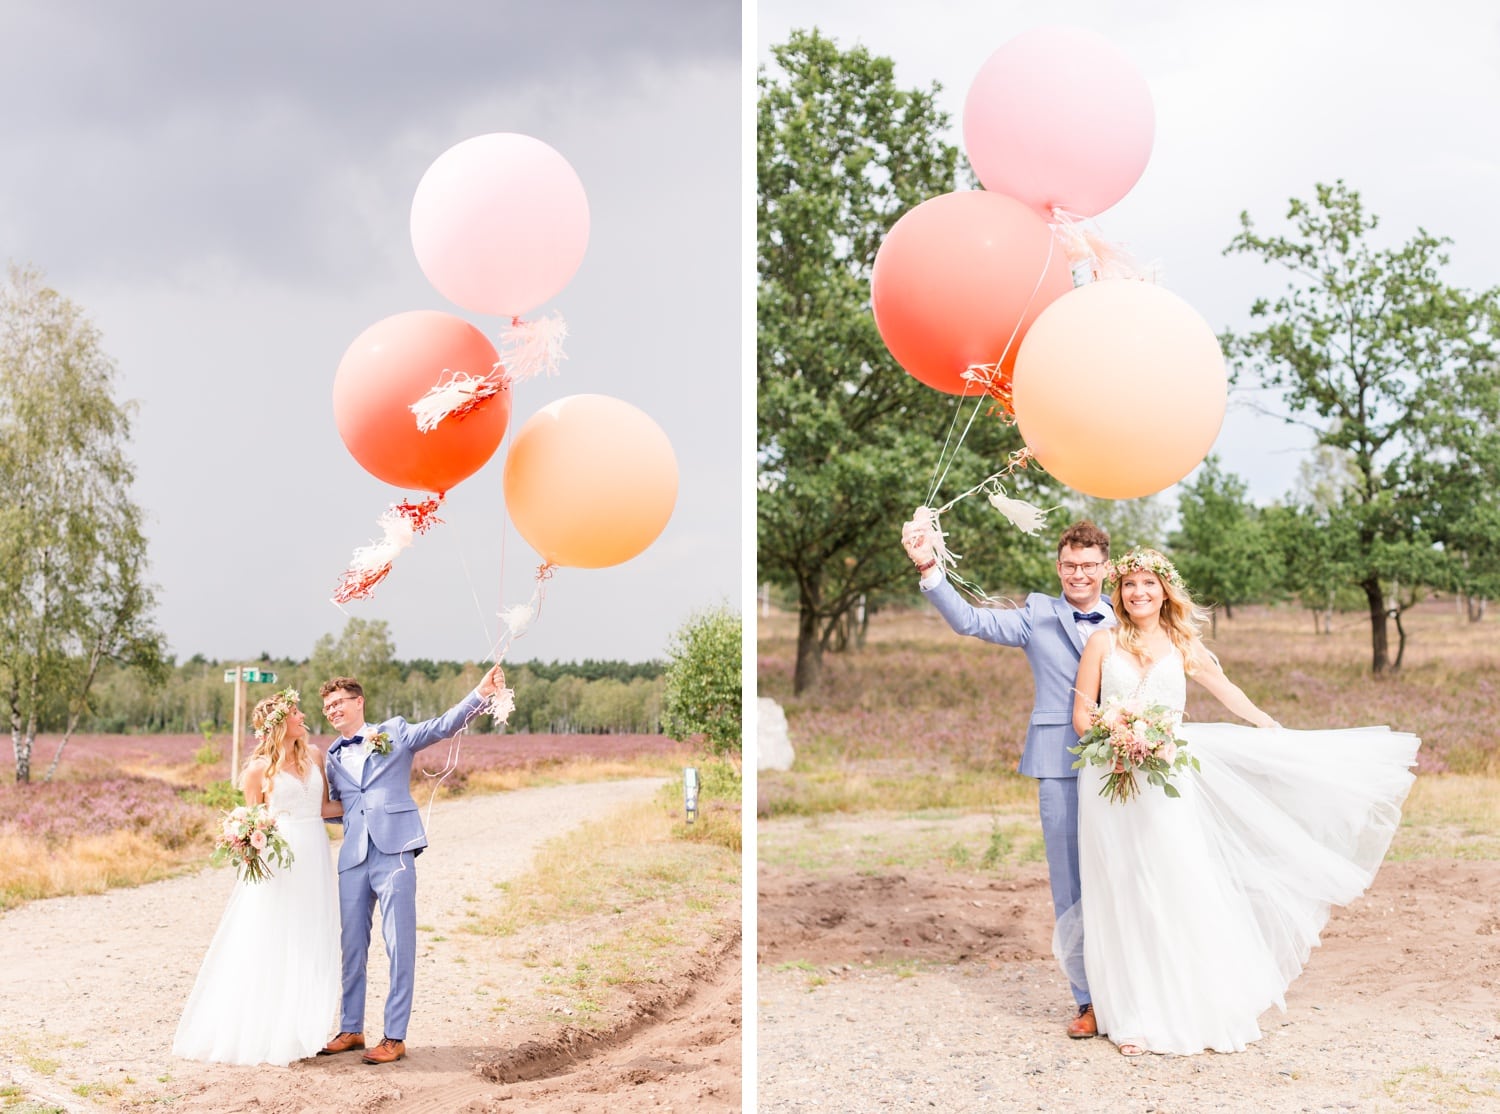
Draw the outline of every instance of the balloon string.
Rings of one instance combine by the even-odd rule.
[[[1022,323],[1039,293],[1053,259],[1057,241],[1056,234],[1049,231],[1047,256],[1027,300],[997,361],[990,365],[972,365],[964,374],[972,381],[979,381],[976,372],[992,368],[996,376],[1020,331]],[[950,451],[946,441],[935,467],[926,502],[931,504],[956,459],[957,454],[968,434],[978,413],[979,407],[977,403],[956,443],[951,446],[951,457],[947,455]],[[963,404],[961,399],[955,410],[954,420],[950,425],[950,439],[952,427],[957,424],[957,415]],[[982,488],[982,484],[957,498],[961,499]]]

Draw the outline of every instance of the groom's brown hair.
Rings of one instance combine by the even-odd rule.
[[[1064,548],[1071,547],[1078,548],[1099,547],[1104,558],[1108,559],[1110,552],[1110,540],[1108,532],[1087,519],[1073,525],[1063,532],[1058,541],[1058,555]]]
[[[356,697],[363,698],[364,694],[362,687],[358,681],[351,677],[336,677],[324,683],[320,689],[320,698],[325,700],[332,693],[336,691],[347,691]]]

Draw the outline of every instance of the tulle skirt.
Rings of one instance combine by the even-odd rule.
[[[246,1065],[265,1063],[283,1065],[315,1054],[325,1044],[336,1022],[340,995],[339,926],[337,895],[328,837],[322,820],[281,818],[279,825],[293,852],[295,861],[286,870],[272,866],[273,876],[258,884],[237,880],[200,970],[174,1038],[172,1053],[188,1059]]]
[[[1285,1009],[1284,993],[1318,943],[1332,904],[1347,904],[1368,888],[1396,830],[1420,740],[1382,727],[1319,731],[1260,729],[1228,724],[1184,724],[1180,734],[1202,767],[1175,775],[1181,797],[1174,799],[1146,784],[1132,801],[1117,804],[1098,795],[1105,771],[1092,765],[1079,771],[1081,903],[1060,917],[1053,946],[1070,978],[1085,972],[1100,1031],[1117,1044],[1132,1043],[1158,1053],[1237,1052],[1261,1036],[1257,1017],[1272,1004]]]

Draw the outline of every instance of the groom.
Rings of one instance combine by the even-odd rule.
[[[1072,726],[1076,674],[1085,642],[1100,624],[1114,624],[1111,603],[1100,596],[1107,573],[1110,544],[1108,533],[1090,522],[1080,522],[1066,529],[1058,541],[1057,571],[1063,591],[1059,597],[1032,592],[1021,609],[974,608],[950,585],[935,554],[935,540],[923,523],[914,519],[903,526],[903,545],[921,573],[920,588],[955,632],[1002,645],[1022,648],[1031,667],[1036,695],[1018,772],[1038,780],[1040,812],[1055,913],[1058,918],[1080,899],[1077,778],[1068,749],[1079,740]],[[1098,1034],[1087,985],[1071,985],[1078,1012],[1067,1028],[1068,1036],[1081,1040]]]
[[[414,859],[428,845],[418,808],[409,788],[414,754],[459,732],[503,685],[504,675],[497,663],[463,701],[441,716],[413,725],[398,717],[373,725],[365,720],[363,687],[351,677],[336,677],[321,686],[324,715],[340,737],[328,750],[326,766],[330,797],[342,802],[344,837],[338,860],[343,988],[340,1031],[318,1055],[365,1049],[364,1026],[367,964],[374,905],[378,901],[390,972],[382,1041],[363,1055],[365,1064],[391,1063],[405,1057],[405,1038],[412,1004],[416,934]]]

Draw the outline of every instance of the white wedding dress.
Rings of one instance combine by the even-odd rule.
[[[1101,1035],[1158,1053],[1239,1052],[1261,1036],[1257,1017],[1273,1004],[1285,1009],[1284,990],[1302,970],[1334,904],[1348,904],[1369,886],[1397,827],[1420,739],[1382,727],[1305,731],[1207,723],[1182,725],[1179,736],[1202,766],[1176,773],[1177,799],[1143,781],[1138,795],[1123,804],[1098,795],[1107,771],[1091,764],[1078,771],[1081,902],[1060,919],[1054,945],[1065,971],[1083,964]],[[1138,695],[1182,713],[1187,682],[1176,650],[1141,674],[1131,657],[1113,645],[1102,666],[1101,699]]]
[[[315,766],[302,778],[284,770],[276,774],[266,800],[295,857],[287,868],[270,865],[271,877],[256,883],[237,880],[202,965],[177,1030],[172,1053],[188,1059],[246,1065],[265,1063],[283,1065],[315,1054],[326,1042],[336,1022],[340,995],[339,914],[329,841],[321,815],[323,781]]]

